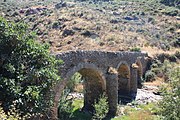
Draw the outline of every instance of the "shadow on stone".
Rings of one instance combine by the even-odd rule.
[[[126,104],[131,102],[135,100],[137,93],[134,92],[128,93],[120,91],[118,91],[118,104]]]

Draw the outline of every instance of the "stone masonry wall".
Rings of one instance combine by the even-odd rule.
[[[142,68],[141,69],[143,75],[145,73],[147,61],[146,58],[148,56],[147,53],[135,52],[120,52],[94,51],[69,51],[67,52],[57,53],[55,58],[63,60],[64,62],[63,64],[59,66],[59,73],[62,79],[62,81],[56,85],[55,90],[56,94],[55,96],[54,115],[56,115],[58,102],[63,88],[66,84],[65,84],[71,77],[75,72],[79,72],[86,77],[93,79],[93,77],[88,76],[86,71],[84,74],[79,71],[86,70],[95,71],[93,72],[97,75],[96,76],[94,81],[99,81],[102,90],[105,91],[108,97],[110,112],[112,114],[114,114],[117,108],[116,107],[118,100],[118,78],[118,70],[121,64],[125,64],[129,69],[129,70],[130,77],[128,81],[127,89],[124,90],[128,97],[129,96],[133,96],[135,97],[137,90],[137,75],[138,77],[137,71],[139,70],[138,67],[133,67],[133,63],[134,64],[138,61],[138,65],[140,62]],[[108,71],[110,67],[115,69],[117,73],[113,74],[112,73],[110,75]],[[96,85],[90,82],[88,82],[94,85]],[[83,106],[87,106],[89,105],[85,105]]]

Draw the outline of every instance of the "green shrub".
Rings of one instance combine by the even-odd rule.
[[[179,10],[173,7],[169,7],[161,11],[162,13],[170,16],[177,16],[179,14]]]
[[[20,116],[15,109],[16,108],[13,108],[10,110],[11,111],[7,113],[9,114],[5,113],[5,112],[1,106],[0,109],[0,119],[3,120],[18,120],[23,118],[21,117]]]
[[[151,82],[154,81],[156,76],[155,73],[149,70],[149,71],[146,72],[145,76],[145,80],[146,82],[151,81]]]
[[[169,61],[173,62],[177,62],[177,56],[176,58],[175,54],[171,55],[170,55],[168,59],[169,59]]]
[[[165,60],[163,64],[160,68],[164,76],[164,80],[167,81],[169,80],[169,76],[171,71],[174,66],[174,64],[170,62],[168,61],[170,60]]]
[[[131,48],[130,51],[139,52],[141,52],[141,49],[137,47],[133,47],[135,48]]]
[[[95,115],[94,113],[93,119],[100,120],[101,120],[106,117],[107,114],[109,110],[107,99],[107,98],[104,93],[101,97],[100,95],[99,101],[95,102],[94,106],[95,110]]]
[[[75,86],[79,84],[82,80],[82,75],[81,74],[77,72],[77,73],[74,74],[68,82],[67,84],[67,88],[70,89],[70,92],[74,92],[74,90]]]
[[[171,6],[179,7],[180,7],[180,6],[179,6],[180,2],[179,0],[160,0],[160,2],[166,5]]]
[[[53,30],[54,29],[58,29],[60,25],[60,23],[58,22],[54,22],[52,25]]]
[[[180,67],[177,67],[175,68],[171,71],[169,79],[170,79],[169,84],[169,86],[167,86],[161,90],[164,90],[162,91],[161,91],[163,96],[163,98],[161,102],[159,104],[160,109],[160,113],[161,113],[163,117],[164,115],[164,120],[179,120],[180,116],[180,108],[179,110],[180,102],[180,88],[179,90],[180,84],[180,73],[179,75],[180,71]]]
[[[60,79],[57,73],[58,73],[57,66],[61,61],[55,59],[55,57],[50,55],[49,49],[49,45],[41,45],[34,40],[35,36],[34,34],[29,32],[26,25],[22,23],[15,23],[7,21],[0,17],[0,101],[2,101],[2,105],[5,111],[8,111],[15,102],[15,107],[21,111],[19,112],[23,114],[30,113],[42,113],[46,112],[52,104],[52,99],[53,95],[51,89],[52,86]]]
[[[161,70],[160,68],[162,65],[162,63],[158,60],[154,60],[151,66],[152,67],[150,67],[152,72],[156,74],[155,75],[159,76],[157,75],[163,72]]]
[[[180,58],[180,51],[176,51],[175,54],[175,55],[179,60]]]
[[[160,68],[154,68],[150,70],[154,73],[155,73],[155,75],[159,77],[163,77],[162,74],[163,74]]]
[[[151,69],[158,68],[158,64],[154,63],[151,65]]]
[[[58,116],[59,120],[66,120],[70,119],[73,115],[73,108],[74,108],[72,104],[73,102],[73,100],[71,99],[67,99],[69,92],[69,90],[67,89],[65,89],[62,94],[61,98],[59,102],[58,112]]]

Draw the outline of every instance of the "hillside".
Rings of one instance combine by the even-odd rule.
[[[50,44],[52,52],[64,51],[73,50],[101,50],[120,51],[136,49],[141,48],[141,50],[145,50],[150,52],[154,51],[158,51],[179,50],[180,42],[179,33],[180,35],[180,10],[178,7],[174,7],[166,6],[156,1],[159,0],[132,0],[96,1],[81,1],[77,0],[75,1],[65,0],[61,2],[57,0],[30,0],[15,2],[11,0],[4,0],[0,2],[0,15],[10,20],[19,21],[24,21],[30,26],[31,30],[36,31],[40,42],[44,43],[45,42]]]

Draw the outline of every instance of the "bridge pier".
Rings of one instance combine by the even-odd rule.
[[[132,99],[133,101],[136,97],[137,91],[137,68],[131,67],[131,71],[130,82],[130,87],[131,85],[130,90],[130,96]]]
[[[107,113],[111,116],[115,116],[117,110],[118,98],[118,78],[116,73],[111,73],[107,74],[106,80],[107,88],[108,101],[109,107],[109,113]]]
[[[61,96],[62,92],[63,91],[65,86],[66,86],[67,82],[67,80],[63,80],[61,81],[57,84],[55,85],[54,90],[55,94],[54,99],[54,104],[51,108],[49,115],[50,115],[50,119],[53,120],[58,120],[58,106],[59,100]]]

